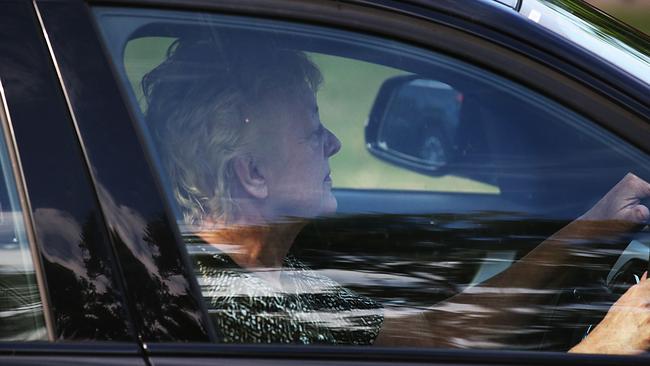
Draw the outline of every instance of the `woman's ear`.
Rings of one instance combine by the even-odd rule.
[[[268,195],[268,189],[266,180],[260,171],[253,157],[249,156],[240,156],[233,159],[233,166],[236,177],[244,191],[255,198],[260,199],[265,199]]]

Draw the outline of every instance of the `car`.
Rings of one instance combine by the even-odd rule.
[[[20,365],[50,363],[147,365],[198,364],[465,364],[647,364],[648,356],[577,355],[565,353],[589,334],[615,301],[648,270],[650,240],[641,227],[620,237],[576,238],[569,262],[533,263],[561,274],[541,289],[513,284],[500,289],[501,297],[514,292],[531,301],[511,308],[449,301],[461,293],[481,290],[558,230],[585,213],[629,172],[650,182],[650,38],[579,0],[473,0],[469,1],[385,0],[130,0],[9,0],[0,2],[0,107],[1,134],[0,235],[0,362]],[[457,332],[444,348],[416,347],[419,335],[405,326],[399,333],[406,347],[231,343],[223,340],[241,330],[220,329],[214,321],[224,310],[210,301],[210,286],[197,270],[197,261],[218,252],[188,224],[163,155],[169,141],[158,139],[148,108],[151,98],[146,79],[188,39],[208,40],[226,51],[280,49],[304,54],[323,76],[317,99],[323,125],[341,141],[330,153],[336,213],[311,216],[291,247],[291,253],[313,272],[352,292],[383,304],[386,311],[403,317],[431,306],[459,321],[439,324]],[[211,165],[199,158],[204,146],[184,139],[179,146],[194,148],[198,167],[207,171]],[[493,313],[505,319],[496,326],[480,326]],[[178,96],[178,105],[194,102]]]

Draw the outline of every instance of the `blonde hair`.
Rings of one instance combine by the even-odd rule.
[[[320,72],[303,52],[265,46],[263,41],[240,40],[229,46],[212,39],[179,39],[170,46],[165,60],[143,78],[142,85],[147,104],[146,120],[164,169],[168,177],[174,197],[182,214],[184,223],[190,225],[199,225],[208,218],[214,222],[227,220],[235,213],[237,208],[231,185],[234,177],[232,165],[233,159],[249,151],[253,143],[247,118],[254,114],[259,114],[261,106],[270,97],[279,93],[306,88],[315,93],[323,79]],[[255,120],[256,124],[265,122]]]

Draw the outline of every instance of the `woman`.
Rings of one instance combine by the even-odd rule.
[[[374,301],[342,287],[330,279],[311,271],[288,253],[297,235],[310,218],[335,213],[337,202],[333,195],[328,159],[341,148],[340,141],[320,123],[315,95],[322,78],[318,68],[301,52],[263,47],[229,46],[212,40],[188,39],[177,41],[170,49],[167,59],[142,79],[148,104],[147,119],[185,224],[201,242],[210,244],[211,253],[196,263],[196,270],[217,331],[225,343],[296,343],[367,344],[448,347],[472,347],[472,339],[488,339],[486,334],[467,335],[462,329],[484,330],[488,333],[500,324],[516,324],[525,327],[529,315],[497,311],[486,316],[469,317],[444,311],[451,304],[488,306],[496,309],[517,307],[548,301],[543,295],[533,299],[524,295],[502,291],[514,287],[544,290],[568,276],[565,272],[554,271],[542,263],[574,263],[571,241],[620,235],[649,220],[648,209],[638,202],[650,194],[650,185],[629,174],[586,214],[555,234],[507,270],[482,284],[439,304],[408,315],[392,316]],[[578,352],[638,352],[650,347],[650,331],[638,326],[650,320],[649,309],[642,307],[650,296],[650,285],[645,280],[624,295],[595,330],[572,350]],[[637,312],[624,311],[630,304]],[[603,220],[616,225],[601,225]]]

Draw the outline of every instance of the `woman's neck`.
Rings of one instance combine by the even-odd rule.
[[[305,224],[301,223],[292,223],[290,224],[256,225],[230,225],[198,233],[198,236],[210,244],[216,246],[233,260],[240,267],[251,270],[258,268],[281,268],[284,259],[288,253],[297,235]]]

